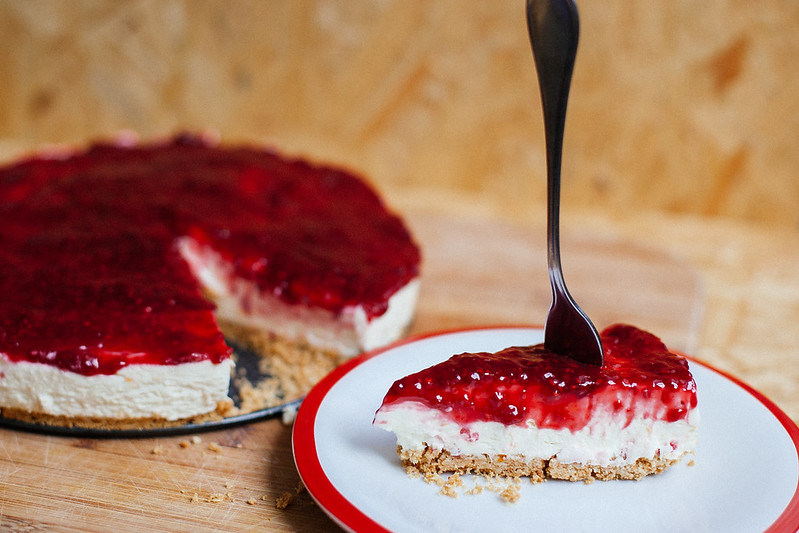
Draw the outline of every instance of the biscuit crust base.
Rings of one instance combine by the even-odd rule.
[[[576,463],[562,463],[554,458],[527,458],[523,456],[491,455],[468,455],[454,456],[445,450],[434,450],[428,446],[423,450],[406,450],[398,445],[397,452],[404,467],[410,471],[417,471],[423,474],[429,474],[449,472],[461,474],[473,473],[491,476],[510,477],[528,477],[532,483],[538,483],[548,479],[591,482],[595,480],[638,480],[648,475],[660,473],[678,461],[658,458],[638,458],[635,463],[618,466],[605,466]]]
[[[252,411],[293,401],[302,397],[326,375],[346,359],[335,351],[319,348],[302,341],[292,341],[270,333],[243,326],[229,321],[220,320],[219,325],[225,337],[259,355],[258,365],[260,374],[267,376],[260,384],[247,383],[238,376],[233,377],[239,387],[242,403],[239,413]]]
[[[7,419],[20,421],[26,423],[47,426],[53,426],[69,428],[83,428],[101,430],[137,430],[176,427],[185,425],[196,424],[223,419],[232,407],[232,402],[220,402],[215,411],[177,420],[168,420],[161,418],[126,418],[122,419],[84,416],[76,417],[68,417],[28,411],[16,408],[0,408],[0,416]]]

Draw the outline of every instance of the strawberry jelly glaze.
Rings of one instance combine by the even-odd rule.
[[[376,194],[357,178],[342,171],[284,159],[272,153],[248,148],[214,149],[195,137],[182,136],[169,143],[137,147],[101,145],[63,159],[33,159],[0,169],[0,351],[12,360],[39,362],[87,375],[110,374],[131,363],[172,364],[203,360],[221,361],[230,355],[213,317],[213,306],[202,297],[200,288],[176,249],[175,239],[184,235],[210,246],[233,264],[236,275],[254,281],[264,292],[274,294],[287,303],[314,306],[337,313],[349,305],[362,304],[371,318],[384,313],[388,297],[418,274],[419,252],[399,218],[388,213]]]
[[[690,410],[696,406],[696,388],[685,358],[670,352],[657,337],[631,326],[615,324],[601,333],[606,360],[602,367],[587,365],[546,351],[542,345],[508,348],[494,354],[482,353],[456,355],[444,362],[394,382],[382,404],[388,406],[395,402],[416,401],[444,412],[461,424],[477,421],[496,421],[506,425],[523,424],[530,419],[543,428],[579,430],[587,424],[594,410],[605,408],[628,424],[634,416],[645,416],[671,422],[685,418]]]

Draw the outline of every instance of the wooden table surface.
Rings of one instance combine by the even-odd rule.
[[[571,215],[563,240],[563,262],[570,290],[600,328],[618,320],[633,323],[657,333],[670,345],[735,374],[770,396],[795,420],[799,419],[798,371],[795,362],[799,313],[799,238],[728,222],[647,216],[632,220],[583,213]],[[0,530],[119,531],[245,531],[249,530],[312,531],[335,530],[335,525],[299,487],[290,446],[291,427],[276,418],[226,430],[181,437],[126,439],[90,439],[49,436],[0,428]],[[509,221],[493,210],[475,209],[476,203],[453,201],[445,209],[418,191],[392,195],[424,249],[423,289],[412,334],[479,324],[542,324],[549,302],[542,221]],[[284,509],[275,502],[283,496],[287,504]]]

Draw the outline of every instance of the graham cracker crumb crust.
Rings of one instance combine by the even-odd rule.
[[[0,417],[17,420],[27,423],[49,426],[70,427],[77,427],[102,430],[130,430],[164,428],[200,423],[222,419],[227,415],[230,406],[226,405],[210,413],[172,421],[159,418],[143,418],[109,419],[94,417],[65,417],[25,411],[21,409],[9,408],[0,409]]]
[[[651,474],[659,474],[680,460],[654,459],[640,458],[633,464],[612,467],[606,466],[574,463],[564,464],[554,458],[544,459],[537,458],[529,460],[519,457],[501,455],[495,456],[454,456],[446,451],[440,451],[427,447],[421,451],[405,450],[398,445],[397,452],[409,477],[421,477],[426,482],[441,487],[439,494],[456,498],[460,493],[470,495],[479,494],[486,490],[496,492],[505,503],[514,503],[520,499],[520,479],[525,478],[535,484],[548,480],[579,481],[589,484],[597,480],[639,480]],[[466,490],[462,477],[466,474],[474,474],[474,486]],[[478,483],[481,478],[484,484]]]
[[[345,359],[339,354],[333,351],[316,348],[304,342],[289,341],[278,336],[220,320],[220,328],[227,338],[259,355],[258,370],[260,374],[268,377],[257,383],[252,383],[247,377],[240,373],[232,377],[239,391],[240,405],[227,416],[243,414],[291,402],[304,396],[311,388]]]

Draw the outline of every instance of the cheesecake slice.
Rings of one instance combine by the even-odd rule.
[[[685,358],[669,350],[657,337],[629,325],[614,325],[601,332],[605,361],[601,367],[583,364],[547,351],[542,345],[511,347],[495,353],[464,353],[394,382],[375,415],[374,426],[396,433],[398,454],[405,467],[425,473],[468,472],[512,477],[527,476],[535,482],[550,478],[569,480],[637,479],[661,472],[695,450],[699,417],[696,386]]]

